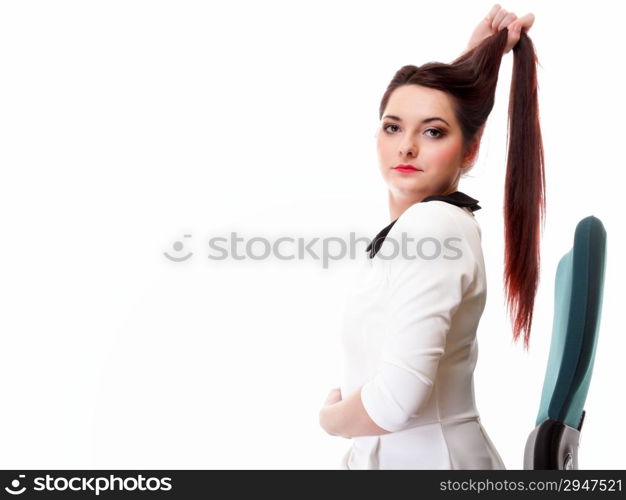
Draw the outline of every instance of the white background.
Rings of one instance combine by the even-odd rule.
[[[351,231],[372,237],[389,222],[386,187],[378,171],[374,140],[380,99],[395,71],[404,65],[453,60],[464,48],[475,25],[490,11],[493,1],[263,1],[202,2],[154,1],[25,1],[0,3],[0,300],[1,468],[335,468],[351,441],[326,434],[318,425],[318,412],[329,390],[340,385],[342,362],[339,339],[342,308],[359,261],[344,259],[325,269],[317,260],[210,261],[207,241],[214,236],[314,237],[345,236]],[[548,213],[542,247],[542,270],[529,353],[513,342],[502,293],[503,233],[502,205],[506,154],[506,120],[513,53],[503,59],[497,96],[472,176],[462,180],[459,189],[478,199],[489,283],[488,302],[478,331],[480,352],[475,375],[476,399],[483,423],[509,469],[522,468],[523,450],[537,414],[552,326],[554,275],[559,258],[571,247],[576,222],[590,214],[602,219],[608,234],[607,272],[601,330],[580,447],[580,469],[625,469],[623,418],[626,344],[620,307],[624,279],[622,217],[624,155],[623,38],[619,2],[509,1],[502,5],[519,16],[532,11],[537,18],[530,34],[538,52],[540,109],[546,155]],[[180,264],[163,257],[177,240],[195,255]]]

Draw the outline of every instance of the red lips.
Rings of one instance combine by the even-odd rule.
[[[417,168],[412,165],[408,164],[400,164],[393,167],[393,168],[399,171],[404,172],[414,172],[419,171],[421,170]]]

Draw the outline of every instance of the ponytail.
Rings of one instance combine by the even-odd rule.
[[[513,333],[516,342],[524,331],[524,347],[528,350],[533,315],[534,301],[539,282],[540,268],[540,239],[545,223],[545,188],[544,155],[539,116],[537,72],[536,67],[537,59],[532,41],[522,29],[519,41],[512,50],[514,56],[508,115],[508,153],[506,173],[504,205],[505,249],[504,282],[509,314],[514,318]]]

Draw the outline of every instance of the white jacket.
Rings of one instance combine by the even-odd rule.
[[[481,424],[474,397],[473,375],[478,353],[476,332],[486,301],[486,276],[481,244],[481,231],[472,211],[480,208],[473,199],[458,191],[451,195],[434,197],[413,205],[378,235],[390,229],[375,257],[366,259],[353,292],[346,305],[341,339],[344,350],[344,380],[340,390],[344,398],[359,389],[364,407],[374,422],[391,434],[354,437],[343,466],[353,469],[505,469],[502,460]],[[404,234],[407,251],[400,252]]]

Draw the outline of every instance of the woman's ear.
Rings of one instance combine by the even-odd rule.
[[[478,130],[472,139],[469,145],[463,162],[463,167],[467,168],[474,163],[478,154],[481,140],[484,131],[485,125],[484,123]]]

